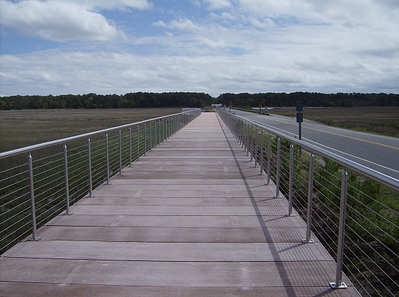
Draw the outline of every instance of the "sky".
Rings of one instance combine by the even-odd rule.
[[[0,54],[0,95],[47,95],[96,93],[101,94],[124,94],[130,92],[204,92],[216,97],[223,93],[296,92],[296,91],[334,93],[340,92],[389,93],[399,93],[399,0],[168,0],[0,0],[1,47]]]

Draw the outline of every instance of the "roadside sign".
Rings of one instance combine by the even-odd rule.
[[[296,111],[301,112],[303,111],[303,105],[299,104],[296,106]]]
[[[303,113],[299,112],[297,114],[297,122],[299,123],[303,122]]]
[[[303,105],[299,104],[296,106],[297,114],[297,120],[299,128],[299,132],[298,136],[300,140],[302,135],[301,130],[301,124],[303,121],[303,112],[302,114],[303,109]]]

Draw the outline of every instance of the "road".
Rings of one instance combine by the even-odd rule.
[[[333,127],[307,120],[302,123],[302,140],[312,143],[339,155],[385,174],[395,178],[399,180],[399,138],[389,137],[380,135]],[[287,117],[276,115],[267,116],[243,111],[233,110],[236,114],[247,118],[250,120],[266,125],[286,133],[292,136],[298,136],[298,123],[296,123],[296,118]]]

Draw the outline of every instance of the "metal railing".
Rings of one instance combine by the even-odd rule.
[[[275,198],[288,198],[287,216],[293,216],[293,207],[306,222],[306,236],[301,242],[308,244],[313,243],[312,233],[316,236],[336,261],[336,278],[329,284],[335,289],[347,287],[342,281],[344,272],[361,293],[366,296],[399,296],[399,180],[395,179],[321,148],[287,135],[271,128],[220,109],[218,114],[229,128],[256,166],[260,167],[260,174],[267,173],[267,183],[274,182],[276,186]]]
[[[132,166],[132,163],[175,133],[199,115],[202,111],[194,109],[188,111],[93,132],[35,145],[6,152],[0,153],[0,255],[15,244],[32,234],[30,240],[39,240],[37,229],[62,212],[66,215],[71,215],[69,206],[86,196],[92,196],[93,189],[102,184],[110,184],[110,177],[117,174],[122,174],[123,167]]]

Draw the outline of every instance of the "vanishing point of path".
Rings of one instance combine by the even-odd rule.
[[[284,197],[275,198],[275,185],[265,185],[265,175],[261,176],[241,147],[213,112],[203,114],[162,144],[111,180],[112,184],[99,187],[93,193],[94,197],[82,199],[71,208],[74,215],[60,215],[38,231],[41,241],[23,241],[2,255],[0,265],[0,296],[167,296],[358,296],[356,290],[344,279],[349,286],[346,290],[331,290],[328,283],[335,280],[335,263],[316,238],[315,244],[302,244],[300,239],[305,238],[305,222],[298,216],[286,218],[287,202]]]

